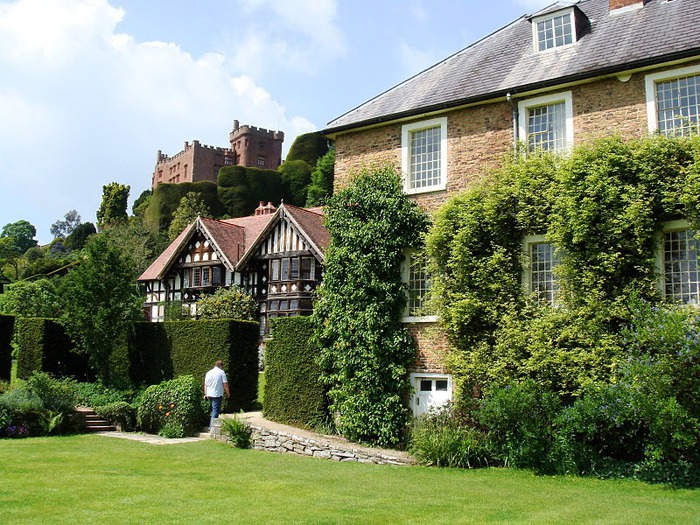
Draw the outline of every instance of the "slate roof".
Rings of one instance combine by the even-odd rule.
[[[290,216],[297,226],[314,246],[321,258],[330,243],[330,234],[324,225],[324,215],[321,207],[304,209],[282,203],[274,214],[258,215],[222,220],[199,218],[188,226],[156,259],[138,279],[138,281],[161,280],[195,232],[199,223],[206,236],[214,245],[228,268],[234,270],[254,249],[257,241],[272,226],[283,211]]]
[[[576,2],[559,2],[560,7],[576,6],[588,20],[588,28],[575,44],[538,53],[534,49],[531,17],[524,16],[409,79],[331,121],[322,132],[327,135],[355,128],[467,104],[503,97],[509,92],[515,94],[666,62],[672,60],[700,55],[700,32],[697,27],[700,16],[700,0],[649,0],[641,9],[625,9],[609,14],[609,0],[580,0]],[[550,5],[537,14],[551,12],[554,8]]]

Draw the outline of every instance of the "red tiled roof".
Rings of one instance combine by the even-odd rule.
[[[274,219],[278,218],[283,209],[304,233],[322,256],[330,243],[330,235],[324,225],[323,211],[321,207],[305,209],[282,203],[275,213],[221,220],[202,218],[198,219],[206,235],[224,257],[232,270],[240,260],[244,258],[249,250],[254,247],[254,243],[267,228]],[[162,278],[172,264],[173,258],[179,254],[195,228],[196,222],[189,225],[158,257],[137,280],[141,281],[158,280]]]

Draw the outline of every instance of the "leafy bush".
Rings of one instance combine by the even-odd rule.
[[[492,444],[488,434],[463,421],[455,415],[453,409],[449,404],[414,419],[410,443],[410,450],[417,460],[426,465],[432,465],[440,467],[474,468],[492,466],[499,464],[495,456]]]
[[[201,383],[192,376],[188,375],[148,387],[141,398],[137,411],[137,426],[148,433],[159,433],[167,426],[166,432],[172,437],[183,437],[194,434],[206,418],[206,414],[202,408],[202,398]],[[170,435],[177,432],[181,435]]]
[[[136,417],[137,409],[131,404],[125,401],[118,401],[102,406],[96,406],[94,409],[95,413],[115,425],[122,431],[133,431],[136,427]]]
[[[238,286],[233,285],[227,288],[220,288],[212,294],[205,294],[201,296],[196,305],[198,317],[205,319],[230,319],[253,320],[257,319],[257,304],[251,295]]]
[[[12,348],[11,343],[14,327],[15,318],[11,316],[0,315],[0,380],[9,380],[11,376],[12,362]]]
[[[505,387],[496,389],[480,403],[476,418],[488,431],[497,456],[505,465],[520,468],[528,468],[538,471],[552,471],[549,454],[553,439],[552,424],[560,408],[560,400],[555,394],[542,390],[534,381],[526,381],[522,383],[514,383]]]
[[[75,384],[79,404],[93,408],[100,407],[122,402],[132,403],[139,393],[139,389],[134,389],[122,390],[105,386],[100,383],[92,383],[80,382]]]
[[[222,420],[221,432],[228,437],[228,439],[236,448],[249,448],[251,442],[252,430],[249,425],[244,422],[237,416],[233,415]]]

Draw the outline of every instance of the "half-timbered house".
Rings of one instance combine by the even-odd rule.
[[[146,288],[145,314],[150,321],[164,321],[169,307],[181,308],[196,318],[196,302],[203,294],[212,293],[221,287],[239,286],[253,295],[259,306],[261,337],[269,333],[269,320],[276,317],[312,314],[312,294],[321,281],[324,253],[330,241],[330,236],[323,223],[324,219],[321,208],[304,209],[282,203],[278,208],[261,202],[253,216],[222,220],[217,220],[199,217],[182,232],[138,279]]]

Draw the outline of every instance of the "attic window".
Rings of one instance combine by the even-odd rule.
[[[573,44],[576,39],[576,27],[573,7],[566,10],[559,10],[555,12],[532,19],[533,25],[533,34],[536,52],[540,52]]]

